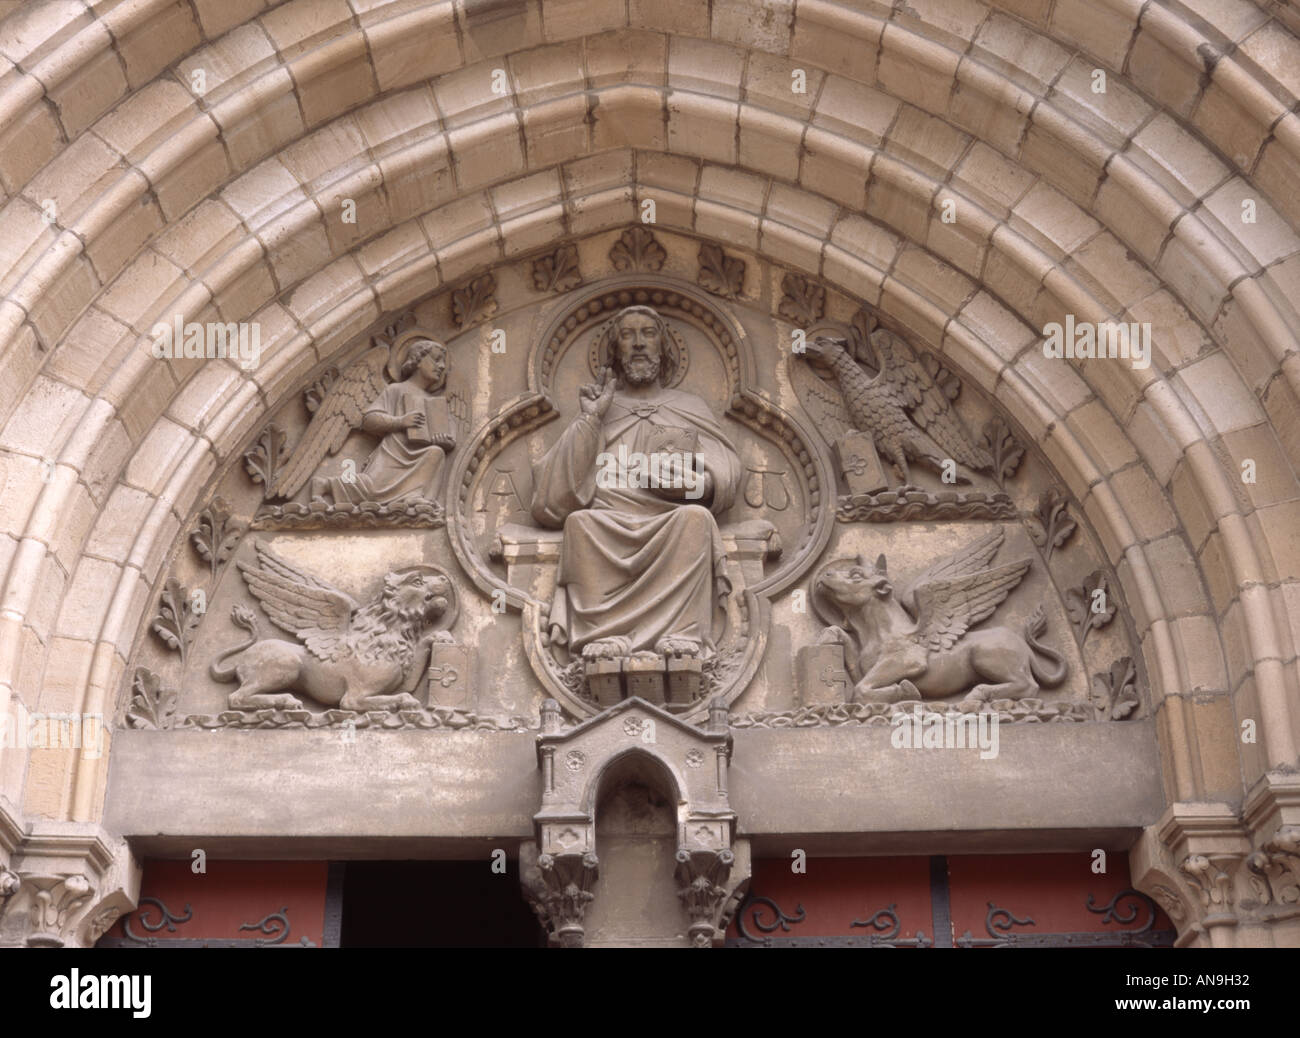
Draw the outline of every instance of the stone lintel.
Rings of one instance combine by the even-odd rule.
[[[263,839],[286,852],[291,841],[310,841],[322,852],[353,854],[372,843],[437,841],[442,847],[501,839],[531,839],[542,792],[535,733],[389,731],[358,734],[353,744],[321,735],[311,753],[302,753],[302,731],[217,732],[116,732],[106,823],[143,848],[187,836],[236,841],[247,849]],[[1001,726],[999,757],[981,761],[978,749],[906,750],[891,747],[888,727],[846,727],[797,730],[733,730],[730,803],[746,836],[802,834],[828,844],[863,833],[946,840],[954,846],[969,837],[968,852],[1001,853],[1043,849],[1042,830],[1074,834],[1069,843],[1140,831],[1156,822],[1164,808],[1154,738],[1146,722]],[[370,833],[357,832],[357,817],[370,819]]]

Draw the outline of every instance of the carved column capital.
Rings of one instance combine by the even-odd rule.
[[[94,824],[43,821],[32,826],[15,849],[9,866],[0,870],[0,947],[89,947],[97,941],[120,915],[136,907],[141,871],[124,840],[108,836]]]
[[[1147,829],[1129,857],[1135,887],[1155,899],[1178,928],[1178,946],[1236,946],[1245,859],[1251,850],[1248,834],[1237,814],[1225,803],[1174,803],[1159,821]]]
[[[1148,828],[1129,856],[1134,885],[1157,901],[1179,929],[1178,946],[1230,947],[1293,946],[1300,942],[1300,785],[1292,776],[1267,775],[1247,798],[1239,815],[1225,804],[1173,804],[1159,823]]]
[[[1234,896],[1230,872],[1240,861],[1240,856],[1192,854],[1186,857],[1179,865],[1179,869],[1190,881],[1204,908],[1212,912],[1231,913],[1234,906]]]
[[[75,928],[94,892],[94,886],[84,874],[76,873],[69,875],[32,873],[22,876],[15,906],[18,911],[26,908],[29,924],[25,944],[30,947],[62,947],[68,944]]]
[[[584,919],[587,906],[594,898],[593,887],[598,877],[599,862],[594,852],[587,851],[579,854],[538,854],[536,864],[542,883],[537,894],[555,943],[564,948],[578,948],[584,945]]]
[[[721,908],[728,894],[727,880],[736,857],[729,847],[715,849],[683,846],[676,851],[676,878],[679,888],[678,894],[691,920],[688,935],[692,948],[711,948],[722,937],[717,925]]]
[[[1247,865],[1252,874],[1252,885],[1257,900],[1264,905],[1295,906],[1300,912],[1300,826],[1284,826],[1247,858]]]

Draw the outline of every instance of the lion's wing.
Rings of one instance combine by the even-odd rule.
[[[307,481],[327,455],[333,455],[341,448],[350,432],[360,424],[366,410],[386,389],[385,366],[390,352],[385,345],[368,351],[336,379],[320,403],[313,417],[269,492],[271,498],[288,498],[293,496]]]
[[[259,542],[256,547],[259,566],[254,566],[241,561],[237,565],[251,593],[261,604],[266,614],[275,625],[299,638],[314,655],[324,660],[334,661],[344,652],[352,615],[357,604],[346,594],[293,567]]]
[[[916,640],[931,652],[949,649],[973,626],[991,615],[1021,581],[1032,563],[1026,559],[996,568],[950,579],[930,582],[917,588],[915,593],[918,610]]]

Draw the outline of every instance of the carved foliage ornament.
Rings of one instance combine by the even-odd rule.
[[[132,695],[127,709],[126,720],[129,728],[161,730],[172,727],[177,703],[177,691],[163,687],[158,675],[143,666],[136,670],[132,683]]]
[[[615,270],[620,272],[633,271],[657,272],[662,269],[668,255],[649,229],[643,226],[635,226],[624,231],[620,237],[610,249],[609,258]]]
[[[1255,852],[1248,857],[1247,864],[1252,874],[1252,884],[1258,900],[1263,904],[1300,905],[1300,826],[1283,826]]]
[[[578,264],[578,254],[576,245],[569,243],[561,246],[554,251],[533,261],[531,269],[533,285],[537,291],[563,293],[575,289],[583,282]]]
[[[468,285],[451,292],[452,317],[457,327],[463,329],[474,325],[492,316],[497,312],[498,306],[495,296],[496,280],[494,274],[488,273],[472,280]]]
[[[729,299],[733,299],[740,295],[744,280],[745,264],[741,259],[727,256],[719,244],[703,243],[700,248],[698,256],[699,266],[698,282],[707,292]]]

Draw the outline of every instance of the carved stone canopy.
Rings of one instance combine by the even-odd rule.
[[[583,945],[585,909],[595,897],[614,895],[595,886],[599,869],[596,810],[604,779],[615,766],[637,756],[661,771],[671,785],[677,823],[674,877],[680,899],[691,921],[685,940],[696,948],[720,945],[727,923],[727,909],[749,878],[748,842],[735,840],[736,814],[730,807],[727,784],[732,745],[726,708],[719,699],[710,704],[707,727],[697,728],[638,697],[623,701],[575,727],[563,729],[560,708],[552,699],[544,704],[537,750],[542,776],[542,804],[534,817],[536,841],[520,848],[524,889],[551,933],[552,944],[575,947]]]

